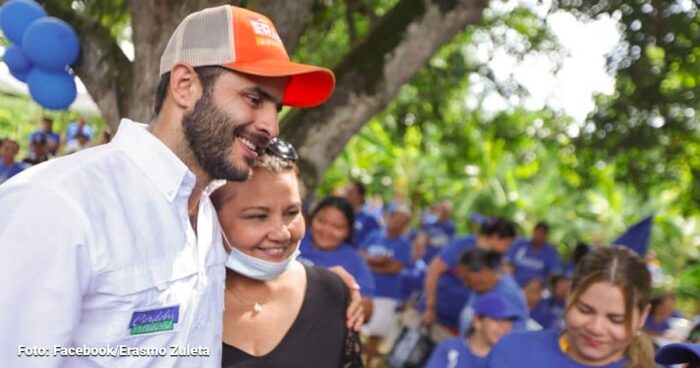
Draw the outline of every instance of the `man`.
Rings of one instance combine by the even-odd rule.
[[[277,112],[282,104],[304,108],[322,103],[331,95],[335,83],[331,70],[290,62],[272,23],[264,16],[238,7],[222,6],[195,12],[182,21],[167,44],[160,65],[161,81],[157,89],[154,117],[147,126],[123,118],[113,141],[28,170],[0,188],[0,218],[11,219],[0,223],[0,311],[0,331],[0,367],[110,366],[121,367],[213,367],[221,365],[221,336],[226,253],[221,240],[221,229],[209,196],[225,180],[246,181],[255,158],[279,132]]]
[[[458,332],[460,312],[471,295],[471,291],[467,285],[463,283],[459,269],[460,258],[467,250],[475,248],[503,253],[511,243],[516,234],[514,225],[506,219],[499,218],[492,221],[484,222],[481,226],[478,236],[469,235],[457,237],[434,258],[429,265],[425,278],[424,297],[421,301],[422,319],[425,324],[433,325],[432,332],[434,339],[438,342],[447,337],[455,336]]]
[[[448,339],[439,344],[426,364],[426,368],[458,368],[462,367],[477,368],[487,368],[487,356],[493,346],[504,336],[511,332],[513,320],[517,319],[518,315],[517,311],[512,308],[504,296],[495,292],[485,294],[474,304],[475,316],[471,323],[471,327],[465,336],[461,336]]]
[[[17,142],[8,138],[2,140],[2,144],[0,146],[0,185],[4,182],[15,175],[24,170],[24,166],[15,160],[19,150],[19,146]]]
[[[53,132],[53,119],[45,116],[42,119],[41,125],[42,125],[41,129],[34,132],[30,134],[29,139],[30,145],[43,139],[46,143],[46,147],[48,151],[52,156],[56,156],[60,143],[60,134]]]
[[[24,159],[22,161],[25,165],[30,166],[36,165],[40,163],[44,162],[50,159],[49,146],[46,135],[37,135],[32,138],[30,144],[30,148],[28,156]]]
[[[436,204],[437,215],[434,221],[429,221],[423,224],[422,230],[427,236],[426,250],[423,258],[426,263],[429,263],[435,255],[448,245],[454,236],[456,231],[456,227],[454,223],[451,219],[452,209],[452,204],[447,201],[443,201]]]
[[[377,218],[372,215],[365,207],[366,187],[361,182],[354,180],[349,183],[345,190],[345,197],[351,204],[355,212],[353,237],[352,242],[352,246],[356,249],[364,244],[367,240],[369,235],[378,230],[381,229],[381,225]]]
[[[524,240],[516,242],[507,252],[505,258],[507,269],[513,273],[514,277],[520,286],[524,287],[525,283],[534,277],[545,280],[555,274],[561,273],[561,268],[559,254],[555,247],[547,242],[549,231],[549,226],[543,222],[538,222],[534,228],[531,241]]]

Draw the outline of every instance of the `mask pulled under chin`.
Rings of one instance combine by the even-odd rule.
[[[286,259],[280,262],[272,262],[259,259],[248,255],[235,248],[228,240],[225,234],[221,234],[231,250],[226,263],[226,267],[249,278],[261,281],[268,281],[273,280],[288,269],[300,254],[299,247],[300,242],[296,243],[295,251]]]

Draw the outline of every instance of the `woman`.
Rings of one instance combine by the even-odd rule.
[[[372,302],[371,298],[375,296],[375,283],[370,269],[367,263],[349,243],[352,238],[353,210],[351,205],[346,199],[336,196],[330,196],[323,199],[315,208],[310,217],[311,227],[302,241],[300,248],[300,261],[308,265],[314,265],[327,267],[342,266],[356,279],[361,288],[363,307],[367,321],[372,315]]]
[[[324,268],[306,267],[297,261],[299,243],[305,233],[305,225],[301,210],[302,205],[296,168],[292,162],[267,153],[259,156],[250,179],[243,183],[228,183],[213,194],[213,200],[222,224],[224,241],[230,253],[227,266],[224,319],[222,367],[361,367],[359,340],[356,334],[348,330],[345,319],[349,293],[340,278]],[[284,153],[293,148],[288,145],[274,151]]]
[[[564,314],[565,327],[563,331],[553,329],[509,335],[496,344],[489,357],[489,367],[495,368],[508,367],[599,367],[616,368],[620,367],[649,368],[655,367],[652,347],[648,339],[641,331],[648,312],[651,292],[651,277],[642,259],[627,248],[615,247],[604,247],[591,252],[580,261],[573,277],[571,293]]]

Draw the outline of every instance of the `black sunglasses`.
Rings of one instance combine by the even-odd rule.
[[[270,154],[289,161],[296,162],[299,158],[298,154],[293,145],[290,143],[278,138],[273,138],[268,144],[265,149],[265,153]]]

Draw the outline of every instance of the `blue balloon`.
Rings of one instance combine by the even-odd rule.
[[[23,71],[14,71],[13,69],[9,69],[10,73],[13,77],[22,82],[26,82],[29,74],[32,70],[30,69]]]
[[[79,40],[77,35],[71,26],[62,20],[52,17],[47,17],[34,21],[25,31],[22,41],[22,48],[30,60],[36,65],[46,70],[55,71],[64,71],[67,65],[71,65],[77,60],[79,52]]]
[[[42,6],[32,0],[15,0],[4,4],[0,12],[0,27],[4,33],[6,38],[17,44],[21,44],[23,35],[28,26],[34,21],[47,15]]]
[[[34,100],[40,105],[48,109],[60,110],[68,107],[75,99],[77,95],[77,89],[74,77],[66,72],[52,72],[43,70],[39,68],[33,68],[27,79],[30,93]]]
[[[28,72],[32,68],[32,64],[19,46],[13,44],[6,48],[3,58],[9,69],[16,72]]]

